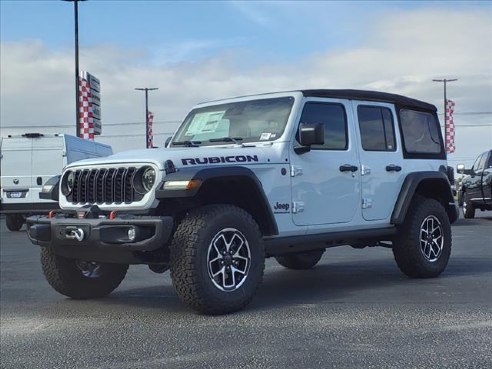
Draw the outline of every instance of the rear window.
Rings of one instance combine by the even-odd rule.
[[[400,114],[401,125],[405,152],[417,154],[437,154],[441,153],[442,149],[441,137],[439,133],[440,127],[434,115],[430,113],[405,109],[401,109]]]
[[[360,128],[362,148],[366,151],[396,151],[396,146],[394,132],[392,115],[390,109],[376,106],[359,106],[358,110],[359,130]]]

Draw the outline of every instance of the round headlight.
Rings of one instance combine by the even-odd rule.
[[[74,185],[75,177],[75,173],[72,171],[70,171],[67,177],[67,187],[70,192],[72,191]]]
[[[152,188],[155,182],[156,177],[156,173],[154,169],[149,167],[143,172],[142,179],[142,184],[146,192],[149,192]]]
[[[66,175],[65,173],[64,179],[62,182],[62,193],[66,196],[70,194],[72,192],[75,180],[75,172],[71,171],[69,171]]]

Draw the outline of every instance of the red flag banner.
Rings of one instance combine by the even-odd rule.
[[[91,106],[91,95],[89,82],[85,79],[79,76],[79,137],[85,139],[94,140],[94,125]]]
[[[154,116],[152,112],[149,111],[148,114],[148,135],[147,148],[153,148],[153,133],[152,128],[153,120]]]
[[[454,141],[455,135],[455,127],[453,118],[455,103],[453,100],[447,99],[446,102],[445,120],[446,138],[446,151],[449,153],[453,153],[455,150],[455,145]]]

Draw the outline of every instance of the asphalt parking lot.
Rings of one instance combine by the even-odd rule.
[[[162,275],[152,273],[144,266],[132,266],[121,286],[107,298],[87,301],[74,301],[58,294],[49,287],[41,272],[38,249],[28,241],[25,231],[9,232],[1,221],[0,358],[2,368],[271,368],[431,368],[492,368],[492,212],[487,212],[472,220],[459,220],[453,227],[453,251],[447,270],[437,279],[413,280],[403,276],[397,268],[390,249],[370,248],[358,250],[347,247],[328,249],[319,265],[311,271],[290,271],[281,267],[272,259],[268,260],[263,284],[253,302],[243,311],[227,316],[211,317],[198,315],[180,303],[171,284],[169,273]]]

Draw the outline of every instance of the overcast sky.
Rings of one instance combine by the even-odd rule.
[[[459,78],[448,86],[448,97],[456,101],[456,152],[448,157],[452,165],[462,162],[470,166],[479,152],[492,148],[492,2],[416,2],[332,2],[284,1],[266,2],[236,2],[104,1],[90,0],[79,4],[80,67],[101,79],[103,135],[96,140],[110,144],[118,151],[145,146],[144,93],[135,91],[134,87],[159,87],[158,91],[150,93],[149,105],[155,116],[155,144],[160,145],[194,104],[203,101],[246,94],[306,88],[361,88],[403,94],[435,104],[442,113],[443,86],[431,80],[437,78]],[[75,133],[74,85],[73,4],[60,1],[0,1],[0,104],[1,136],[29,131]]]

